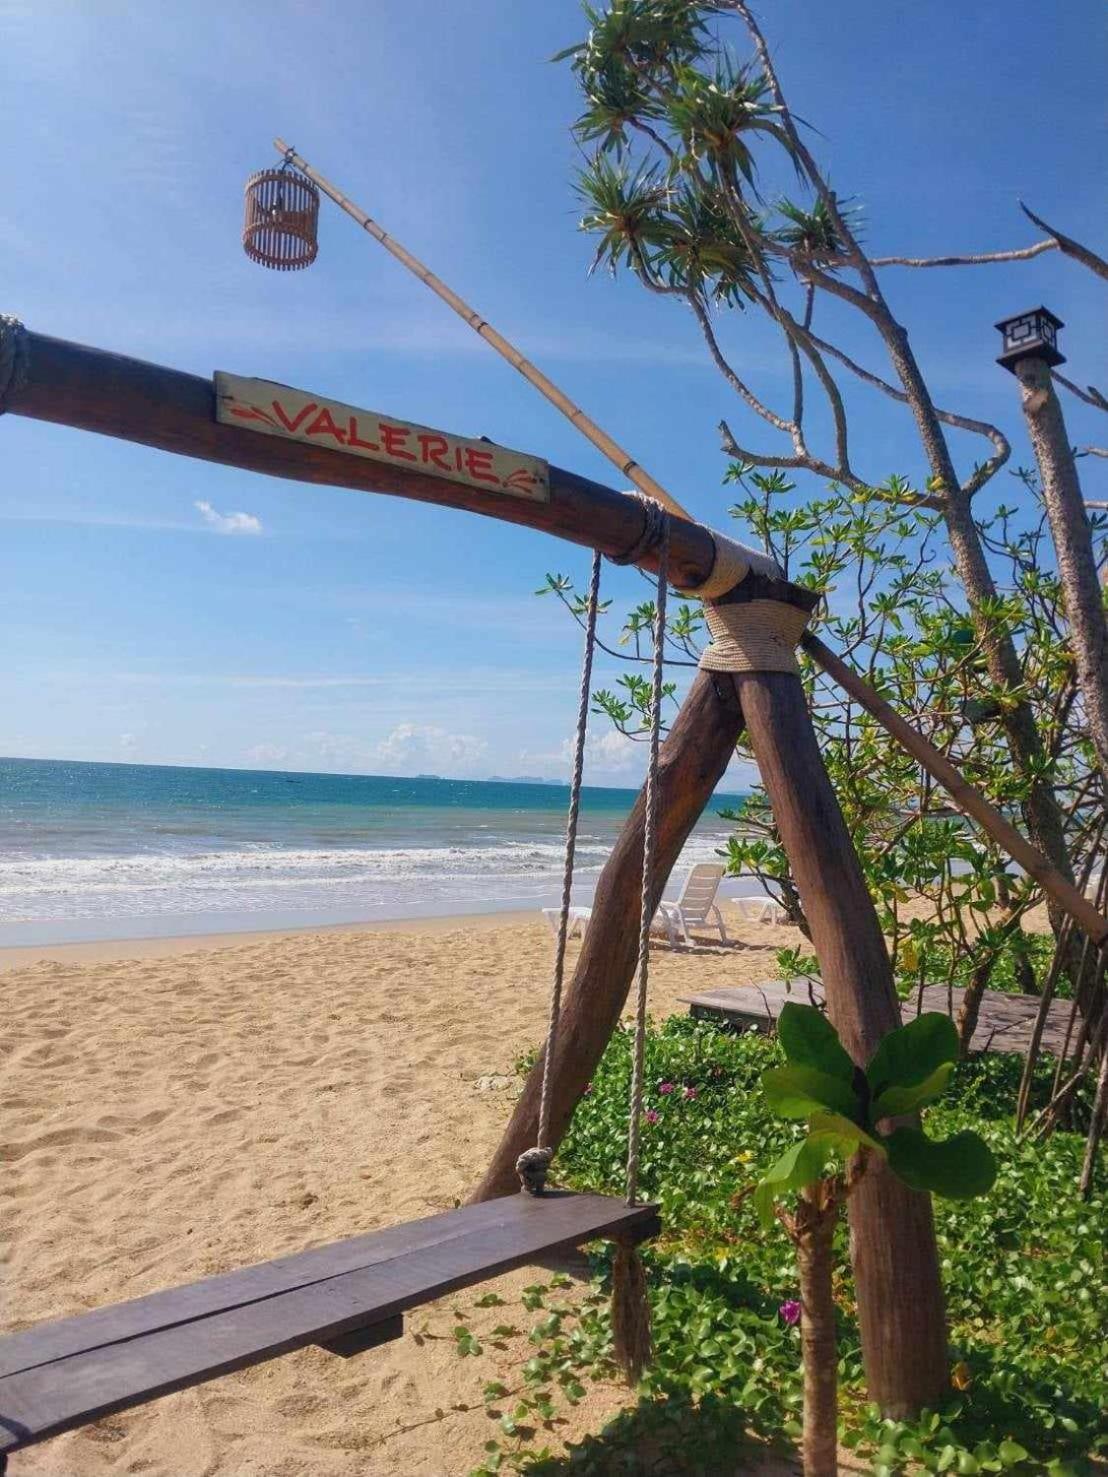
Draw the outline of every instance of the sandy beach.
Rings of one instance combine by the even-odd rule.
[[[384,928],[2,950],[4,1223],[7,1251],[2,1322],[12,1330],[449,1207],[471,1187],[495,1144],[510,1105],[517,1054],[541,1041],[547,1007],[550,936],[541,921],[513,916],[426,921]],[[449,1304],[411,1317],[403,1340],[345,1362],[313,1348],[106,1420],[11,1459],[11,1475],[137,1473],[182,1477],[298,1477],[315,1474],[461,1474],[479,1461],[491,1427],[480,1398],[483,1381],[506,1376],[525,1359],[526,1341],[463,1362],[454,1353]],[[786,927],[738,924],[733,945],[652,951],[652,1013],[671,1013],[690,989],[773,977],[775,950],[795,936]],[[614,1386],[596,1388],[554,1436],[562,1441],[599,1428],[629,1396]],[[505,1283],[522,1286],[535,1274],[517,1273]]]

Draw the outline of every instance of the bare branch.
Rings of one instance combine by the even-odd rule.
[[[722,375],[736,392],[755,413],[779,430],[789,435],[798,454],[804,453],[803,440],[799,433],[799,427],[793,422],[787,421],[766,407],[740,378],[723,354],[715,335],[707,308],[696,294],[690,294],[688,300],[697,319],[714,362]]]
[[[1108,413],[1108,398],[1094,386],[1090,385],[1083,389],[1063,375],[1055,368],[1052,373],[1052,377],[1084,403]]]
[[[936,417],[942,422],[963,430],[986,437],[995,448],[993,456],[979,467],[964,486],[963,490],[972,493],[978,491],[1007,461],[1011,453],[1010,443],[998,427],[967,416],[933,407]],[[861,366],[837,346],[814,335],[810,335],[814,344],[842,364],[864,382],[902,404],[910,404],[908,394]],[[927,499],[929,505],[941,510],[942,498]]]
[[[1028,247],[987,253],[920,258],[893,256],[869,258],[871,266],[878,268],[893,266],[902,266],[912,268],[926,268],[992,264],[1032,259],[1050,250],[1058,249],[1060,243],[1054,238],[1037,242]]]
[[[1064,254],[1072,257],[1101,277],[1108,280],[1108,262],[1074,240],[1062,234],[1034,213],[1021,200],[1020,208],[1031,221],[1053,239]]]
[[[840,483],[856,491],[866,491],[866,484],[847,469],[837,468],[806,451],[790,456],[783,456],[755,452],[739,445],[725,420],[721,420],[719,427],[722,448],[728,455],[752,465],[784,469],[809,471],[830,481]]]

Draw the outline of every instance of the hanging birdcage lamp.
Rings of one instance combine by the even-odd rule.
[[[319,192],[312,181],[292,168],[287,157],[280,169],[266,169],[253,174],[246,183],[243,240],[244,251],[253,261],[275,270],[288,271],[306,268],[316,259],[318,248]]]

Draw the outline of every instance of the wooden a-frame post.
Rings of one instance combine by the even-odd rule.
[[[828,1013],[855,1062],[865,1065],[883,1035],[900,1024],[892,967],[875,908],[819,749],[800,676],[789,672],[710,673],[701,670],[662,749],[659,800],[660,842],[652,905],[659,901],[672,866],[724,771],[743,729],[754,754],[805,910],[825,989]],[[882,1165],[873,1162],[849,1200],[850,1238],[869,1394],[889,1416],[904,1417],[938,1400],[947,1384],[947,1351],[943,1296],[929,1195],[910,1190]],[[641,793],[599,879],[586,938],[563,1002],[549,1142],[558,1144],[619,1020],[634,973],[645,798]],[[531,1073],[474,1199],[510,1194],[516,1187],[515,1157],[536,1141],[542,1058]],[[727,598],[730,604],[766,598],[768,590],[753,573]],[[791,587],[791,601],[810,611],[815,597]]]

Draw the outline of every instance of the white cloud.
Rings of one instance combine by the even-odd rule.
[[[127,732],[120,735],[119,740],[119,745],[120,749],[127,753],[133,752],[137,746],[137,738],[135,734]]]
[[[257,535],[263,532],[261,520],[254,515],[240,511],[223,514],[217,511],[208,501],[198,500],[194,504],[206,524],[218,533],[232,535],[236,534]]]
[[[639,743],[614,729],[609,729],[603,733],[589,735],[586,746],[586,765],[591,761],[601,768],[618,772],[639,771],[645,766],[646,744]],[[567,748],[571,754],[572,750],[567,741]]]
[[[590,784],[613,778],[630,777],[637,783],[646,769],[647,745],[631,738],[610,727],[602,732],[593,731],[587,736],[584,783]],[[519,752],[519,763],[525,770],[537,772],[555,771],[566,777],[571,773],[574,746],[572,738],[566,738],[555,751],[534,751],[525,749]]]
[[[266,767],[270,767],[281,764],[288,759],[288,749],[280,745],[269,743],[260,743],[248,749],[245,756],[250,763]]]
[[[452,733],[433,725],[420,725],[406,722],[398,725],[376,746],[375,755],[387,768],[408,771],[412,769],[454,769],[470,767],[486,753],[488,745],[484,740],[470,735]]]

